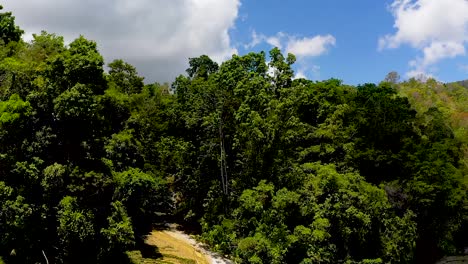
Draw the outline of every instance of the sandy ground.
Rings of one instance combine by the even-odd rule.
[[[147,244],[157,246],[160,252],[164,255],[171,255],[186,259],[194,260],[194,263],[201,264],[233,264],[233,262],[226,259],[221,256],[206,249],[206,247],[188,235],[180,231],[176,230],[174,226],[168,226],[167,230],[155,230],[148,236],[146,242]]]

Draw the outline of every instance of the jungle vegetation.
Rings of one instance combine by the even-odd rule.
[[[412,79],[400,83],[396,73],[389,74],[381,83],[350,86],[337,79],[318,81],[294,78],[294,54],[283,55],[279,49],[241,56],[237,55],[219,65],[205,55],[189,59],[190,67],[170,84],[146,83],[133,66],[122,60],[115,60],[106,65],[96,43],[81,36],[65,46],[63,37],[43,31],[28,42],[21,39],[23,31],[16,25],[12,13],[0,13],[0,255],[6,263],[44,263],[44,253],[52,263],[108,263],[142,243],[142,238],[165,213],[181,224],[197,230],[202,240],[218,251],[228,255],[238,263],[432,263],[445,254],[461,254],[468,245],[468,89],[458,83],[444,84],[432,79],[421,81]]]

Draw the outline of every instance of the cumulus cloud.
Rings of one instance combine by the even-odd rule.
[[[468,41],[468,1],[464,0],[446,0],[442,1],[430,0],[395,0],[389,7],[395,19],[395,24],[396,32],[385,36],[379,39],[379,50],[397,48],[405,44],[422,51],[422,56],[415,59],[410,62],[411,70],[408,75],[427,73],[428,67],[444,59],[465,55],[465,45]]]
[[[282,32],[278,32],[276,35],[272,36],[267,36],[263,34],[260,34],[253,30],[251,36],[252,39],[251,42],[244,45],[244,49],[250,49],[264,42],[265,42],[274,47],[279,47],[277,48],[282,49],[282,42],[284,38],[288,37],[288,35]]]
[[[265,41],[270,45],[274,47],[278,47],[280,49],[284,48],[283,47],[281,43],[281,39],[285,37],[285,34],[281,32],[280,32],[275,36],[271,36],[266,38]]]
[[[245,49],[249,49],[254,47],[264,42],[274,47],[278,47],[280,49],[286,48],[285,52],[294,54],[297,58],[313,57],[320,56],[327,52],[330,48],[336,44],[336,38],[329,34],[327,35],[318,35],[310,37],[305,37],[299,38],[299,37],[282,32],[279,32],[275,35],[271,36],[267,36],[263,34],[259,34],[255,31],[252,31],[252,41],[244,46]]]
[[[319,35],[314,37],[306,38],[308,37],[301,38],[297,38],[293,37],[289,39],[286,50],[289,53],[295,54],[298,57],[312,57],[319,56],[323,54],[328,50],[330,46],[334,46],[337,40],[331,35],[327,35],[323,36]]]
[[[295,73],[295,75],[293,79],[308,78],[313,78],[311,79],[316,80],[320,79],[320,66],[316,65],[312,65],[304,67],[303,65],[299,67],[299,68]]]
[[[422,48],[423,56],[415,59],[415,60],[410,61],[409,65],[417,69],[423,70],[432,65],[443,59],[448,58],[453,58],[461,55],[465,55],[465,48],[463,44],[452,42],[432,42],[429,46]]]
[[[294,77],[295,79],[302,78],[311,77],[315,79],[319,78],[319,73],[320,67],[311,63],[310,58],[317,57],[326,54],[332,47],[336,45],[336,38],[330,34],[326,35],[319,35],[308,37],[299,37],[282,32],[279,32],[273,36],[269,36],[252,31],[251,42],[243,46],[246,49],[250,49],[262,43],[266,43],[273,47],[277,47],[284,50],[285,53],[291,53],[296,56],[299,66]]]
[[[184,72],[188,65],[188,58],[207,54],[218,62],[228,58],[237,51],[230,42],[229,31],[233,27],[238,15],[240,0],[102,0],[98,1],[90,0],[79,1],[69,0],[23,0],[19,1],[9,1],[4,4],[5,9],[13,12],[16,17],[16,23],[29,34],[38,33],[42,30],[63,35],[68,42],[82,34],[86,37],[97,41],[101,52],[109,63],[111,59],[121,58],[135,65],[141,74],[147,77],[147,81],[171,81],[179,74]]]
[[[306,79],[307,77],[305,71],[301,69],[297,70],[295,73],[295,77],[294,75],[293,79],[299,79],[303,78]]]

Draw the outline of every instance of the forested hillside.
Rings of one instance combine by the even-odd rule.
[[[242,56],[236,55],[219,65],[206,56],[190,58],[186,75],[180,75],[171,85],[145,84],[134,67],[121,60],[110,61],[107,72],[96,43],[81,36],[66,46],[62,37],[45,32],[34,35],[30,43],[20,39],[23,33],[10,13],[1,13],[0,21],[0,255],[6,263],[45,263],[45,255],[51,263],[119,263],[125,251],[139,248],[155,222],[161,221],[161,214],[169,215],[178,222],[199,232],[201,240],[240,263],[432,263],[446,254],[461,254],[468,245],[468,147],[468,89],[457,85],[445,85],[433,80],[422,82],[412,79],[404,83],[388,82],[350,86],[339,80],[314,81],[293,78],[294,54],[283,55],[279,49]]]
[[[417,110],[417,117],[421,123],[427,123],[431,119],[437,118],[445,120],[445,129],[450,130],[453,135],[461,145],[461,149],[463,153],[462,168],[468,169],[468,89],[464,86],[466,82],[464,81],[446,84],[440,83],[433,79],[429,79],[427,82],[423,83],[412,80],[396,86],[400,94],[408,98],[413,108]],[[465,175],[468,175],[465,170]]]

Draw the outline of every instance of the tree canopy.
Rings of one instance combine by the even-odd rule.
[[[423,82],[413,79],[401,82],[397,73],[392,71],[380,84],[347,85],[336,79],[317,81],[294,79],[293,65],[296,59],[293,54],[283,55],[277,47],[267,54],[263,52],[235,55],[220,65],[205,55],[188,59],[187,75],[179,75],[172,84],[145,84],[135,67],[120,59],[109,62],[107,71],[97,43],[81,36],[66,46],[62,37],[43,31],[27,43],[20,38],[23,32],[16,24],[11,13],[0,13],[0,259],[8,263],[37,263],[43,261],[43,253],[54,263],[105,263],[121,260],[125,251],[140,247],[144,237],[164,215],[200,233],[200,240],[239,263],[431,263],[446,254],[461,254],[468,245],[468,108],[468,90],[457,84],[443,84],[432,79]]]

